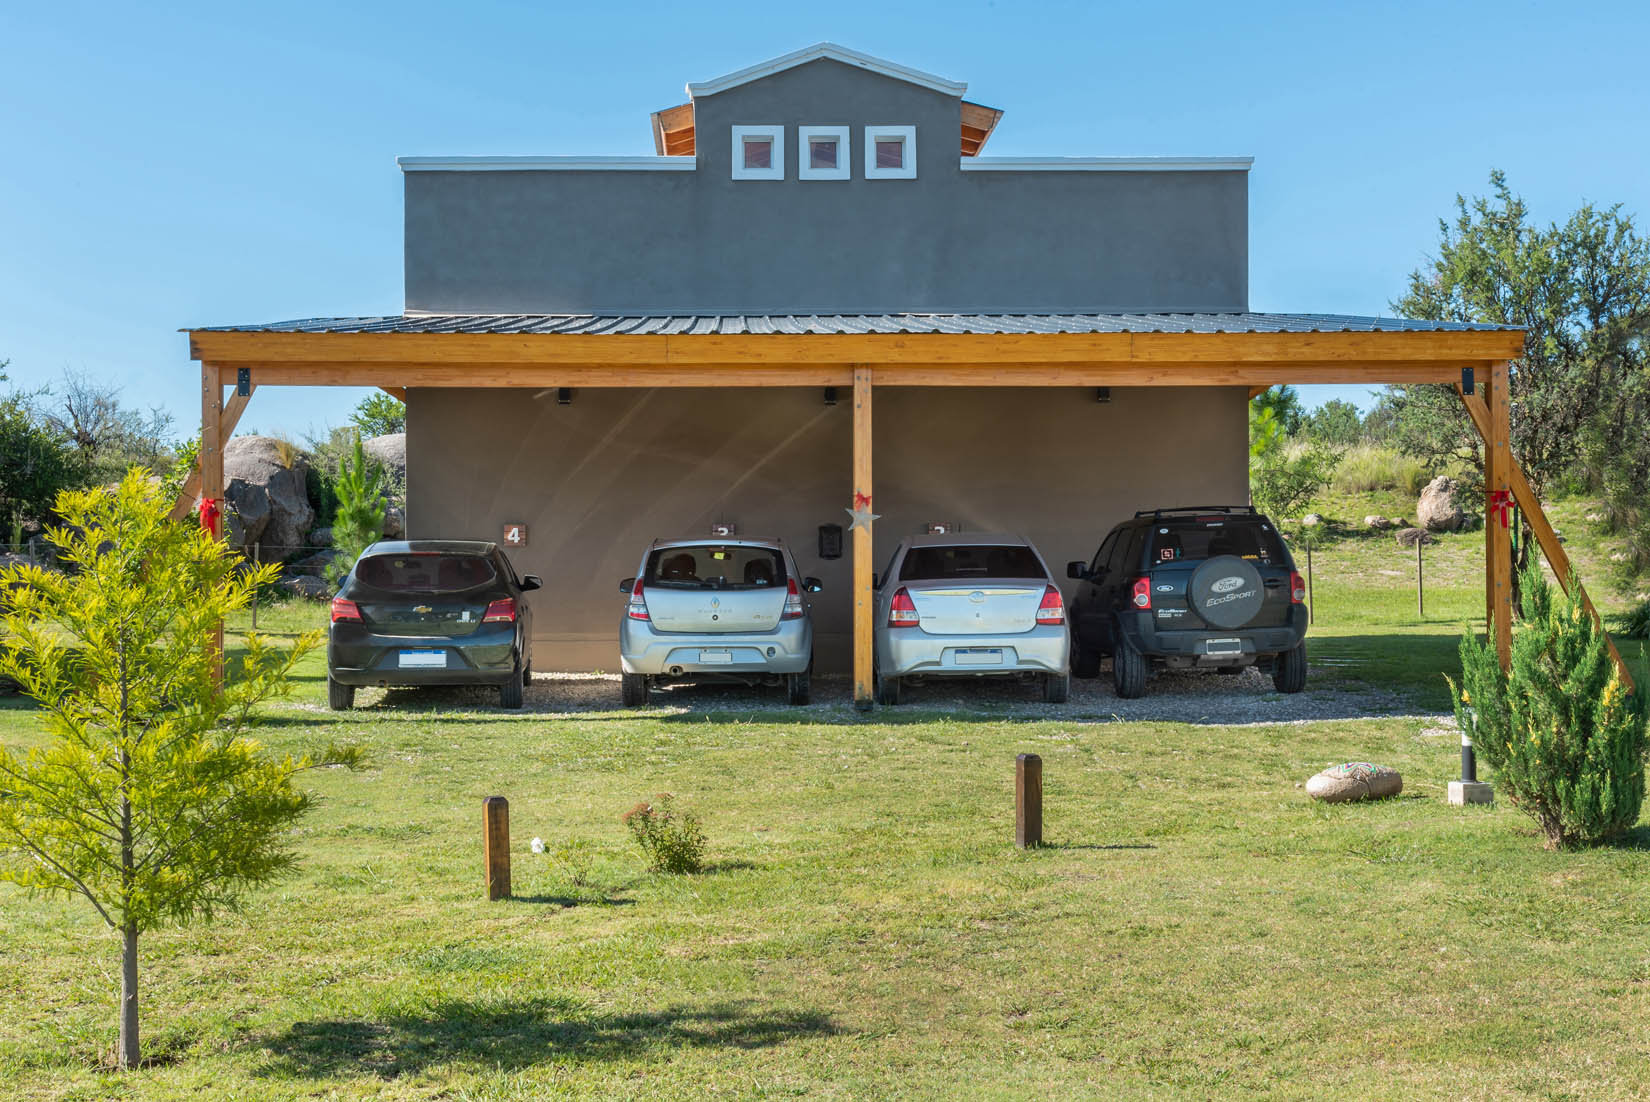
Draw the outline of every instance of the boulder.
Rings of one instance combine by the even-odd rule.
[[[1457,481],[1446,476],[1438,476],[1423,489],[1417,505],[1417,523],[1431,532],[1463,530],[1467,522],[1467,515],[1457,499],[1461,488]]]
[[[313,527],[308,534],[308,546],[322,548],[330,548],[333,544],[333,529],[329,526]]]
[[[365,439],[362,445],[366,454],[377,460],[385,470],[385,494],[392,504],[403,501],[406,483],[406,433],[395,433]]]
[[[299,597],[315,600],[328,600],[334,592],[333,586],[323,578],[300,574],[284,576],[279,583],[280,588]]]
[[[405,527],[403,511],[398,507],[392,505],[386,507],[383,525],[383,536],[388,539],[400,539],[404,537]]]
[[[1413,548],[1418,545],[1426,545],[1436,543],[1436,538],[1423,528],[1411,527],[1398,530],[1395,534],[1395,540],[1400,547]]]
[[[1320,514],[1314,513],[1309,513],[1302,518],[1301,523],[1303,527],[1316,527],[1320,526],[1324,523],[1324,519]]]
[[[256,544],[261,562],[279,561],[303,545],[315,516],[307,494],[307,462],[286,443],[267,436],[233,437],[224,448],[224,468],[229,542],[249,556]]]
[[[1367,528],[1378,531],[1390,529],[1394,523],[1391,519],[1381,515],[1369,515],[1364,518],[1364,523]]]
[[[1306,785],[1306,792],[1313,799],[1329,803],[1388,798],[1402,792],[1402,777],[1395,769],[1366,762],[1351,762],[1330,767],[1310,778]]]

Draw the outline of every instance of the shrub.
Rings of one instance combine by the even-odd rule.
[[[594,882],[594,853],[588,843],[578,839],[568,839],[549,845],[536,836],[531,842],[530,847],[534,853],[545,855],[549,864],[561,877],[573,886],[581,888],[590,887]]]
[[[1428,471],[1420,460],[1388,448],[1372,445],[1361,445],[1347,450],[1336,467],[1332,483],[1337,492],[1351,494],[1390,489],[1417,498],[1428,480]]]
[[[1632,639],[1650,639],[1650,599],[1642,602],[1628,612],[1616,618],[1616,634]]]
[[[382,495],[382,466],[365,454],[359,435],[354,440],[351,456],[344,461],[335,484],[337,503],[333,526],[333,545],[338,554],[328,568],[330,580],[336,585],[340,583],[362,552],[382,535],[386,504]]]
[[[1582,604],[1569,597],[1556,598],[1537,567],[1525,572],[1521,587],[1522,621],[1514,627],[1510,671],[1503,673],[1494,648],[1468,631],[1461,642],[1462,683],[1450,682],[1458,720],[1479,754],[1494,770],[1513,803],[1537,820],[1549,849],[1596,844],[1619,835],[1637,823],[1645,791],[1646,709],[1626,689],[1606,647],[1606,639]]]
[[[673,795],[662,793],[647,801],[640,802],[622,816],[622,820],[644,853],[651,871],[669,873],[694,873],[702,870],[706,839],[697,816],[691,810],[677,810]]]

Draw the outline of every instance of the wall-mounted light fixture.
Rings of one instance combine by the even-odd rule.
[[[837,387],[825,387],[823,390],[823,401],[826,406],[835,406],[837,403]]]
[[[556,400],[558,405],[565,406],[572,404],[573,390],[570,388],[562,387],[556,389]]]
[[[1095,393],[1095,399],[1097,403],[1105,404],[1111,402],[1111,391],[1109,387],[1097,387]]]

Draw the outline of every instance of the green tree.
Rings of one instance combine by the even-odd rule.
[[[29,403],[19,396],[0,397],[0,525],[8,537],[15,532],[23,519],[44,519],[60,491],[79,485],[80,471],[73,449],[63,437],[36,417]]]
[[[1290,443],[1275,405],[1252,402],[1250,406],[1250,494],[1253,504],[1276,520],[1293,516],[1307,505],[1332,479],[1338,460],[1337,453],[1316,443]]]
[[[82,469],[83,484],[103,484],[120,479],[131,466],[140,466],[154,474],[166,472],[172,461],[170,438],[172,416],[162,408],[152,408],[146,413],[122,405],[118,386],[101,383],[81,372],[65,372],[62,383],[42,393],[42,414],[46,424],[68,440],[74,447]]]
[[[335,585],[339,584],[362,552],[382,535],[385,516],[384,477],[381,464],[367,456],[357,433],[350,455],[342,461],[335,487],[337,506],[333,524],[333,545],[338,554],[328,568],[329,578]]]
[[[1462,682],[1450,681],[1458,720],[1480,757],[1491,766],[1514,804],[1538,821],[1549,849],[1594,844],[1619,836],[1638,821],[1645,789],[1646,711],[1622,682],[1603,635],[1584,606],[1570,597],[1556,597],[1537,567],[1527,571],[1520,587],[1523,620],[1514,627],[1509,671],[1503,672],[1494,647],[1467,630],[1461,642]]]
[[[406,407],[402,401],[387,393],[377,392],[363,399],[356,407],[351,416],[351,421],[363,436],[370,437],[405,432]]]
[[[1295,387],[1290,385],[1277,385],[1269,388],[1254,396],[1250,401],[1252,420],[1261,411],[1271,411],[1271,420],[1283,437],[1293,437],[1300,432],[1305,411]]]
[[[1357,443],[1364,436],[1363,417],[1355,404],[1341,399],[1332,399],[1304,416],[1299,433],[1310,439],[1335,447],[1347,447]]]
[[[321,764],[355,764],[355,751],[331,748],[318,757],[268,757],[250,737],[259,704],[286,691],[292,665],[318,643],[319,633],[307,633],[283,651],[250,634],[243,655],[221,687],[210,639],[226,614],[246,606],[255,586],[274,577],[273,566],[237,573],[238,556],[195,526],[170,522],[164,493],[135,468],[116,488],[64,493],[55,506],[67,525],[51,535],[75,570],[65,574],[24,566],[0,570],[0,592],[10,590],[0,669],[40,704],[50,741],[22,756],[0,748],[0,877],[31,889],[81,894],[122,938],[119,1062],[126,1069],[138,1064],[138,936],[167,921],[184,922],[238,906],[245,892],[272,879],[293,865],[290,826],[312,803],[293,783],[294,774]]]

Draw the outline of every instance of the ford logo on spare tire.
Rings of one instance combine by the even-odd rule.
[[[1213,582],[1210,587],[1211,591],[1218,594],[1224,594],[1239,588],[1246,583],[1244,578],[1234,576],[1220,579]]]
[[[1263,580],[1255,564],[1232,555],[1220,555],[1202,562],[1192,574],[1187,587],[1189,604],[1208,627],[1224,630],[1237,629],[1250,623],[1261,610],[1266,599]]]

